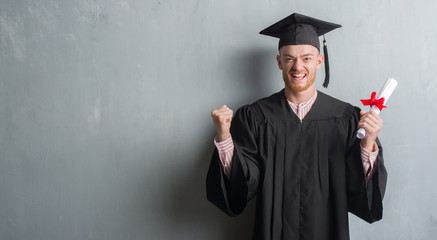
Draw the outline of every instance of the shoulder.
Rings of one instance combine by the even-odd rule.
[[[321,103],[323,103],[323,105],[330,106],[330,108],[335,110],[336,109],[341,110],[350,106],[352,106],[348,103],[343,101],[329,95],[322,92],[318,91],[318,95],[317,100],[320,100]]]
[[[260,117],[261,120],[268,119],[290,119],[291,110],[289,105],[285,97],[284,90],[280,91],[275,93],[267,97],[258,100],[251,104],[247,105],[248,109],[249,108]]]
[[[316,101],[318,102],[318,111],[326,112],[324,113],[330,115],[333,117],[341,118],[342,117],[350,117],[350,115],[355,115],[357,112],[359,116],[359,108],[352,105],[351,104],[326,94],[322,92],[318,91],[318,96]]]

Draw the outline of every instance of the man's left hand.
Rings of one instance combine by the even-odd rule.
[[[366,112],[362,111],[360,111],[361,118],[358,124],[358,128],[364,128],[366,131],[366,136],[361,140],[361,144],[363,148],[367,149],[368,151],[373,152],[374,150],[373,148],[377,137],[379,132],[381,129],[383,125],[383,120],[373,111]]]

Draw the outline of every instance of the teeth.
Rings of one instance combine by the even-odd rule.
[[[300,78],[298,77],[303,77],[306,75],[304,74],[293,74],[293,77]]]

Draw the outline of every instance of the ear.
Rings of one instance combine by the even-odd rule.
[[[324,60],[324,54],[323,56],[322,54],[318,56],[317,59],[316,68],[317,70],[320,69]]]
[[[276,58],[279,69],[282,70],[282,67],[280,55],[277,55]]]

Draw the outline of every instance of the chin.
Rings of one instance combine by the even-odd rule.
[[[290,90],[294,92],[302,92],[308,90],[311,86],[313,84],[298,85],[287,83],[286,82],[286,87]]]

